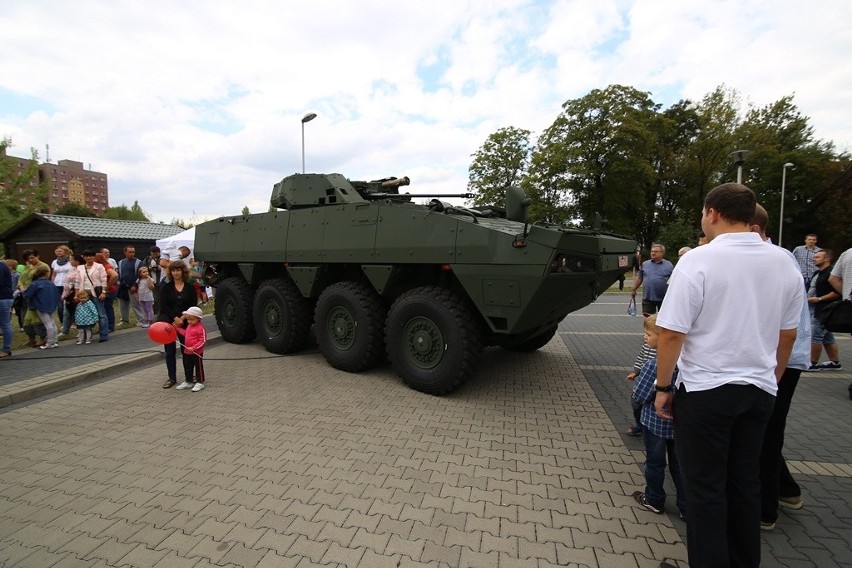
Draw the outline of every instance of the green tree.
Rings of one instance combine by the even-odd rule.
[[[0,142],[0,233],[22,218],[34,212],[45,211],[48,192],[48,185],[39,177],[39,161],[38,152],[31,147],[31,158],[26,161],[26,167],[19,168],[20,160],[6,156],[6,150],[13,146],[11,138],[5,136]]]
[[[194,226],[194,224],[189,222],[185,222],[185,221],[179,218],[174,218],[168,223],[172,225],[178,226],[184,229],[188,229]]]
[[[67,202],[54,211],[55,214],[60,215],[83,217],[97,217],[97,214],[93,211],[82,205],[74,202]]]
[[[250,212],[248,206],[244,206],[242,210],[242,215],[245,216],[249,216]]]
[[[608,228],[641,238],[653,230],[647,228],[648,219],[653,219],[658,189],[654,161],[659,153],[659,143],[665,121],[658,115],[659,106],[652,101],[649,94],[627,86],[612,85],[603,90],[595,89],[582,98],[565,101],[562,112],[542,136],[534,153],[530,170],[530,182],[546,200],[546,207],[552,208],[558,194],[570,217],[584,225],[591,225],[598,213],[603,217]]]
[[[106,208],[102,216],[103,218],[110,219],[115,219],[141,221],[149,221],[148,217],[142,209],[137,200],[133,204],[129,209],[124,203],[118,206]]]
[[[848,200],[848,181],[845,201],[841,189],[845,171],[849,164],[849,156],[837,155],[832,143],[816,140],[808,118],[799,111],[791,94],[768,105],[749,109],[738,131],[740,147],[752,150],[744,166],[744,182],[756,192],[759,201],[770,214],[769,235],[778,243],[781,203],[781,188],[784,164],[793,163],[795,168],[787,169],[785,188],[783,246],[790,248],[801,243],[805,234],[812,232],[822,233],[821,244],[827,245],[826,224],[831,225]],[[839,232],[841,237],[837,242],[849,242],[841,235],[848,234],[847,223],[834,227],[834,233]],[[822,199],[831,186],[839,199]]]
[[[491,205],[503,207],[505,203],[505,189],[510,186],[520,185],[528,167],[530,152],[530,131],[513,127],[504,127],[489,135],[486,141],[473,155],[473,161],[469,169],[468,191],[475,194],[472,202],[474,206]]]

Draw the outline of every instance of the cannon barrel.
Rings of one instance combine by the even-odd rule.
[[[407,176],[400,178],[395,178],[384,180],[382,180],[380,184],[382,188],[391,188],[405,186],[410,185],[410,178]]]

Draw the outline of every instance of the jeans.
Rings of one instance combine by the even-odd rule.
[[[76,304],[65,302],[64,301],[65,317],[62,322],[61,333],[66,336],[70,333],[70,329],[71,325],[75,323]]]
[[[112,293],[108,293],[106,298],[103,304],[104,304],[105,313],[107,318],[108,328],[109,331],[114,331],[115,327],[115,315],[114,304],[116,297],[116,292]]]
[[[14,300],[12,299],[4,299],[0,301],[0,332],[2,332],[3,338],[3,345],[2,352],[7,353],[11,352],[11,348],[13,332],[11,321],[11,311]]]
[[[752,385],[729,384],[709,390],[687,392],[682,385],[675,396],[674,409],[675,445],[687,495],[688,518],[687,534],[689,564],[692,568],[756,567],[760,565],[760,471],[759,458],[766,426],[773,409],[775,397]]]
[[[669,440],[652,433],[647,427],[643,427],[642,432],[645,445],[646,457],[644,468],[644,473],[646,481],[645,495],[649,503],[657,509],[664,510],[666,495],[664,488],[665,472],[668,458],[669,471],[676,488],[676,501],[677,507],[682,514],[686,515],[687,510],[686,495],[681,479],[680,467],[676,456],[674,440]]]
[[[38,311],[37,313],[46,331],[46,341],[49,346],[53,345],[57,343],[56,336],[56,328],[52,312],[44,312]]]
[[[107,340],[109,331],[107,314],[105,306],[105,302],[103,302],[92,294],[91,299],[94,303],[98,313],[99,319],[99,338],[102,340]]]

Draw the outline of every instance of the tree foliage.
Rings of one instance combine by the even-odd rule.
[[[628,86],[613,85],[564,102],[561,111],[529,150],[530,131],[507,126],[492,134],[474,155],[468,188],[477,194],[473,204],[500,203],[503,186],[519,183],[534,201],[529,213],[532,220],[591,226],[599,213],[604,219],[604,228],[631,236],[645,246],[665,237],[669,252],[696,242],[704,196],[711,188],[723,182],[736,180],[737,168],[729,155],[736,150],[751,150],[743,167],[743,182],[751,188],[770,213],[769,235],[777,239],[780,216],[782,171],[785,163],[795,163],[795,169],[788,169],[785,186],[783,244],[792,248],[809,232],[819,233],[821,244],[843,250],[852,243],[850,184],[852,177],[849,154],[836,152],[832,143],[815,140],[808,118],[800,113],[791,94],[762,107],[744,105],[738,92],[721,85],[698,101],[682,100],[665,109],[653,101],[650,94]]]
[[[475,153],[469,171],[468,191],[476,194],[473,200],[473,206],[492,205],[500,207],[505,206],[505,188],[520,184],[528,166],[530,150],[529,130],[508,127],[502,128],[491,134],[481,148]]]
[[[55,210],[54,213],[58,215],[74,216],[79,217],[97,217],[96,213],[90,209],[78,203],[72,202],[67,202]]]
[[[101,218],[110,219],[141,221],[149,222],[149,218],[142,209],[137,200],[133,204],[129,209],[124,203],[118,206],[105,208]]]
[[[6,150],[13,146],[11,138],[5,136],[0,142],[0,232],[5,230],[16,222],[34,212],[40,212],[45,210],[48,191],[47,184],[39,179],[39,169],[38,152],[31,147],[31,159],[27,160],[24,168],[17,167],[22,161],[6,156]]]

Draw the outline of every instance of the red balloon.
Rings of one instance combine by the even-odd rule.
[[[165,322],[157,322],[152,324],[148,329],[149,338],[153,341],[160,344],[169,344],[175,342],[177,337],[177,333],[172,325]]]

